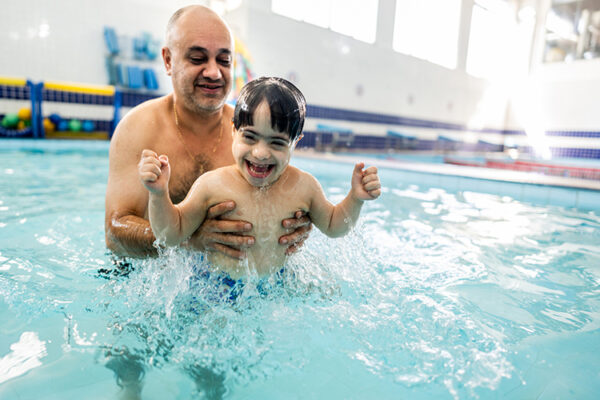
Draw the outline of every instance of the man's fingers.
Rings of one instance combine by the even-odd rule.
[[[312,229],[312,224],[310,223],[303,226],[298,227],[295,231],[287,235],[280,237],[279,242],[280,244],[285,245],[289,244],[294,245],[302,242],[308,238],[309,234]]]
[[[214,219],[235,209],[235,202],[231,201],[224,201],[213,206],[209,208],[207,212],[206,219]]]
[[[289,246],[285,251],[285,253],[288,257],[298,251],[299,248],[303,245],[303,241],[299,243],[294,245]]]
[[[238,250],[224,245],[219,243],[211,243],[213,244],[208,246],[214,250],[236,259],[242,259],[246,257],[246,255],[244,251]]]
[[[210,242],[217,243],[227,246],[242,247],[246,247],[251,246],[254,242],[254,237],[250,236],[234,235],[222,233],[212,233],[209,238]]]
[[[295,229],[311,224],[311,221],[309,217],[305,215],[302,215],[304,216],[289,219],[285,219],[282,223],[284,228]]]
[[[204,221],[204,228],[205,232],[220,233],[233,233],[248,232],[252,230],[252,225],[246,221],[228,220],[222,220],[210,219]]]

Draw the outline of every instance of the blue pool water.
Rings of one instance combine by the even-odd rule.
[[[0,141],[0,399],[113,399],[124,393],[117,383],[138,380],[143,399],[194,399],[199,385],[229,399],[430,399],[481,398],[595,399],[600,389],[600,220],[598,214],[552,206],[541,207],[507,197],[427,186],[396,170],[381,169],[384,193],[379,200],[365,204],[359,227],[345,239],[328,239],[315,229],[302,251],[291,258],[283,276],[259,290],[251,278],[235,304],[215,297],[213,282],[191,279],[195,256],[171,250],[160,258],[138,263],[130,276],[108,278],[97,271],[112,266],[104,245],[103,226],[108,143]],[[316,175],[332,201],[339,201],[348,190],[351,165],[297,158],[292,163]]]

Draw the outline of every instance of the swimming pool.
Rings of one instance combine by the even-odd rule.
[[[199,375],[210,378],[209,386],[231,399],[326,398],[330,399],[533,398],[595,398],[600,390],[600,223],[598,212],[531,203],[504,196],[444,188],[401,170],[381,168],[381,179],[386,189],[379,200],[365,204],[359,228],[344,239],[327,239],[315,229],[302,251],[293,257],[282,280],[269,283],[266,293],[249,283],[236,303],[210,299],[210,284],[189,285],[194,256],[171,251],[160,259],[139,263],[129,277],[107,277],[97,272],[112,265],[104,246],[103,225],[108,143],[0,141],[0,369],[0,399],[115,399],[120,392],[114,370],[143,379],[142,399],[193,399]],[[295,158],[292,163],[315,174],[332,200],[339,201],[348,190],[351,165],[307,158]]]

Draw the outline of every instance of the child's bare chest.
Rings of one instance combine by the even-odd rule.
[[[217,197],[211,199],[211,203],[229,200],[235,201],[236,209],[223,217],[227,219],[247,221],[252,224],[252,230],[247,234],[255,237],[255,243],[247,250],[249,266],[256,268],[259,274],[267,274],[282,267],[285,260],[285,251],[287,247],[279,244],[279,237],[292,232],[282,227],[282,220],[294,217],[295,211],[307,211],[309,207],[308,201],[295,191],[267,190],[243,190],[231,188],[233,190],[225,190]],[[220,259],[215,261],[220,265],[229,264],[239,264],[233,260]]]

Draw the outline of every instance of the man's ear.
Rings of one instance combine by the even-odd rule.
[[[172,76],[172,58],[171,53],[169,48],[165,46],[161,50],[161,52],[166,71],[168,76]]]

